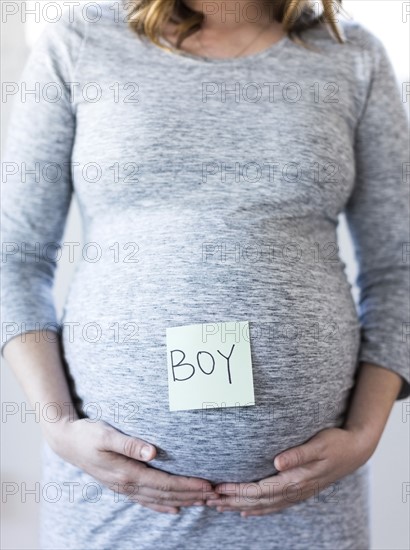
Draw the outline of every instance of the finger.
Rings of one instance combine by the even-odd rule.
[[[124,462],[121,463],[120,467],[110,472],[110,483],[107,482],[107,473],[104,468],[99,474],[93,473],[94,477],[99,477],[104,483],[117,492],[131,496],[138,495],[164,501],[169,500],[173,500],[181,502],[188,501],[205,501],[208,496],[218,496],[212,490],[212,485],[208,482],[199,478],[180,478],[184,481],[187,480],[186,490],[177,483],[173,483],[178,476],[172,475],[156,469],[148,467],[146,464],[138,463],[131,459],[124,457]],[[196,487],[196,490],[190,490],[190,487]]]
[[[306,483],[310,483],[317,478],[317,472],[313,472],[307,476],[306,467],[298,469],[296,469],[261,480],[257,483],[225,483],[216,485],[214,489],[218,492],[220,498],[214,499],[207,498],[206,504],[210,506],[231,506],[235,508],[252,508],[259,505],[266,506],[275,504],[283,498],[292,498],[294,494],[300,492]]]
[[[161,513],[168,513],[175,514],[179,513],[179,509],[175,507],[170,507],[152,504],[143,504],[144,507],[148,508]]]
[[[262,501],[255,504],[251,504],[246,502],[242,502],[238,504],[233,504],[226,503],[216,506],[216,511],[234,511],[242,513],[251,514],[262,512],[269,510],[274,511],[278,511],[283,508],[291,506],[296,502],[282,501],[283,500],[274,503],[267,501]]]
[[[159,491],[151,490],[151,491],[135,483],[126,483],[122,484],[116,483],[112,483],[107,486],[119,494],[126,496],[126,501],[142,503],[149,503],[173,507],[199,505],[205,505],[205,501],[198,497],[198,493],[164,493]]]
[[[280,479],[278,475],[256,482],[242,483],[223,482],[214,486],[214,491],[218,494],[219,498],[226,497],[231,497],[237,499],[243,498],[252,499],[266,495],[271,495],[273,488],[280,487]]]
[[[214,490],[223,501],[224,502],[234,502],[235,504],[243,502],[255,502],[263,500],[272,500],[275,493],[281,486],[283,479],[280,474],[278,474],[256,482],[246,483],[220,483],[214,486]],[[213,499],[208,498],[207,501]]]
[[[138,493],[139,495],[163,501],[172,500],[183,502],[190,501],[205,501],[207,497],[216,496],[212,489],[212,485],[207,481],[200,478],[193,478],[178,476],[171,474],[149,467],[144,464],[137,465],[130,459],[128,464],[123,465],[118,485],[120,492],[129,493]],[[127,481],[135,478],[134,482]],[[141,468],[143,468],[143,472],[141,475]]]
[[[228,495],[232,496],[241,495],[248,490],[249,487],[258,485],[254,483],[242,483],[224,482],[214,485],[214,491],[220,495]]]
[[[169,507],[183,507],[205,505],[203,501],[197,501],[194,499],[184,501],[163,499],[161,498],[155,498],[147,497],[144,495],[132,495],[128,500],[133,502],[137,502],[141,504],[152,504],[164,506]]]
[[[182,476],[171,474],[152,468],[148,468],[144,473],[144,486],[153,489],[166,493],[171,492],[183,492],[194,493],[203,498],[215,493],[210,482],[204,479],[200,478]]]
[[[174,501],[178,506],[188,502],[200,501],[205,502],[205,498],[208,493],[200,491],[167,491],[168,487],[164,485],[161,489],[154,489],[146,485],[146,480],[144,475],[139,471],[137,475],[139,480],[131,481],[127,481],[130,479],[137,477],[133,469],[129,470],[124,474],[125,469],[123,464],[122,471],[117,477],[117,479],[112,479],[109,483],[104,477],[104,472],[99,476],[94,473],[94,478],[101,481],[110,488],[118,493],[127,495],[129,497],[142,498],[146,498],[157,502]],[[143,468],[145,473],[147,471],[145,464],[139,466]]]
[[[242,507],[220,506],[216,507],[218,512],[225,512],[230,511],[240,513],[241,517],[246,517],[250,515],[264,515],[281,511],[281,510],[292,506],[295,503],[287,501],[288,502],[281,502],[274,505],[270,504],[265,504],[260,506],[252,507]]]
[[[163,502],[172,503],[172,505],[185,505],[200,501],[204,504],[205,502],[202,493],[194,492],[184,492],[162,491],[133,483],[128,483],[120,486],[120,492],[129,496],[159,503]]]
[[[288,449],[284,452],[276,456],[274,460],[274,465],[277,470],[282,471],[297,467],[313,461],[320,460],[321,458],[322,445],[313,440],[305,444]]]
[[[290,481],[290,472],[283,474],[279,474],[275,477],[281,480],[280,489],[277,489],[269,495],[265,493],[259,498],[249,498],[248,496],[236,497],[221,495],[219,499],[207,500],[206,505],[214,507],[219,511],[226,511],[230,510],[234,511],[253,512],[251,513],[262,511],[267,509],[277,511],[294,505],[315,495],[318,489],[318,484],[317,477],[302,481],[300,472],[296,481]],[[321,486],[324,488],[328,485],[328,482],[322,480]],[[295,468],[292,472],[298,471]]]
[[[173,501],[179,505],[183,505],[184,503],[196,501],[201,501],[205,502],[205,498],[202,492],[184,492],[166,491],[162,491],[154,489],[144,486],[138,486],[138,495],[143,498],[166,501]]]
[[[102,450],[111,451],[139,461],[147,462],[156,456],[156,448],[145,441],[135,437],[128,436],[112,428],[106,428],[102,436],[102,440],[101,444]]]
[[[279,512],[287,508],[292,507],[295,503],[295,501],[291,501],[287,499],[281,499],[273,505],[269,505],[265,506],[257,507],[253,509],[245,509],[240,512],[242,517],[254,516],[259,515],[266,515]],[[308,496],[305,496],[302,500]]]
[[[261,500],[261,502],[256,505],[252,506],[243,505],[241,508],[243,512],[250,513],[252,514],[261,512],[263,514],[264,511],[269,510],[276,512],[295,505],[315,495],[316,493],[316,484],[311,484],[303,488],[303,490],[299,489],[283,492],[277,495],[274,501]],[[230,506],[234,509],[239,507]],[[225,504],[221,506],[225,508]]]
[[[276,507],[267,507],[267,508],[252,510],[254,511],[246,511],[240,512],[241,517],[245,518],[251,516],[262,516],[271,514],[276,513],[280,511],[281,510]]]
[[[206,505],[217,509],[220,508],[236,510],[250,510],[256,507],[262,507],[272,505],[272,499],[266,498],[262,498],[254,499],[250,500],[245,498],[236,499],[235,497],[227,497],[219,500],[210,500],[206,501]]]

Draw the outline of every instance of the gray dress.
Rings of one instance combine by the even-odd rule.
[[[354,21],[341,22],[348,43],[339,46],[322,27],[307,31],[303,38],[316,49],[308,50],[286,38],[261,52],[236,59],[209,59],[170,53],[138,38],[124,22],[124,13],[102,3],[83,12],[78,8],[49,25],[32,52],[21,81],[38,95],[17,96],[4,160],[9,171],[4,184],[3,238],[10,246],[3,265],[3,344],[29,330],[61,325],[64,357],[76,405],[92,421],[100,418],[125,433],[150,441],[159,451],[151,466],[171,473],[202,477],[212,481],[256,482],[276,473],[272,459],[281,451],[304,442],[326,427],[342,426],[359,361],[368,361],[402,375],[401,400],[410,394],[406,329],[409,320],[408,253],[409,194],[407,176],[407,118],[390,60],[380,40]],[[44,446],[41,547],[52,549],[133,549],[204,550],[228,546],[239,549],[364,549],[369,547],[368,464],[311,498],[275,514],[244,519],[236,512],[220,513],[208,507],[181,508],[179,515],[160,514],[119,496]],[[169,412],[165,331],[169,326],[249,320],[255,399],[255,406]],[[51,296],[58,244],[80,256],[65,304],[63,318],[58,320]],[[337,247],[336,229],[340,213],[345,212],[359,263],[360,300],[356,308]],[[80,246],[61,241],[68,209],[74,193],[80,206],[85,240]],[[37,253],[21,255],[25,243]]]

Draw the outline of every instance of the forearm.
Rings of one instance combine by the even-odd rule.
[[[390,413],[401,387],[402,381],[401,377],[396,373],[385,368],[368,363],[361,363],[345,423],[343,428],[359,431],[364,434],[369,444],[375,449],[380,439],[388,419]]]
[[[45,414],[40,414],[40,425],[46,438],[52,438],[63,422],[78,419],[72,400],[62,362],[60,345],[56,337],[56,342],[46,341],[43,337],[37,338],[35,333],[26,333],[24,342],[18,337],[12,339],[5,345],[3,353],[4,357],[10,366],[22,388],[32,408],[39,402],[40,411],[46,410],[45,406],[51,403],[55,404],[57,411],[52,413],[59,419],[48,422]]]

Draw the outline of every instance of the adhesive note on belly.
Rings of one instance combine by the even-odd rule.
[[[227,322],[199,324],[167,328],[166,332],[169,393],[169,411],[255,405],[254,395],[249,328],[248,321],[231,321]]]

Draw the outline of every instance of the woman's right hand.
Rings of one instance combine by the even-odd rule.
[[[216,495],[210,482],[201,478],[180,476],[167,473],[144,464],[156,456],[156,447],[140,439],[123,434],[104,421],[91,422],[87,419],[71,420],[70,419],[53,426],[53,432],[46,435],[49,445],[60,457],[81,469],[106,486],[117,492],[124,494],[130,500],[158,512],[171,513],[178,513],[179,507],[205,503],[206,499]]]

